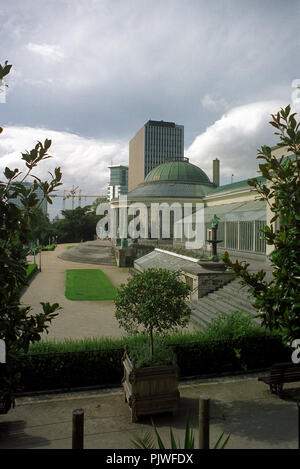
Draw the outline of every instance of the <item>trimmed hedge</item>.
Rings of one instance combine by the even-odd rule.
[[[192,342],[172,343],[172,340],[168,340],[169,346],[173,347],[177,357],[181,378],[191,377],[222,373],[240,372],[268,368],[272,363],[290,360],[290,351],[283,344],[279,335],[269,333],[263,330],[230,340],[213,340],[203,335],[199,340]],[[58,389],[68,390],[74,388],[93,386],[99,386],[120,385],[123,375],[121,359],[125,349],[121,348],[105,349],[57,353],[53,352],[40,354],[30,353],[22,357],[22,377],[21,384],[23,392],[42,391]]]
[[[196,376],[232,372],[249,371],[259,369],[264,369],[270,367],[272,363],[290,360],[290,352],[283,344],[279,336],[266,335],[262,334],[261,335],[245,336],[240,339],[228,340],[213,340],[205,339],[199,343],[183,344],[175,347],[178,363],[181,373],[181,377]]]
[[[56,247],[56,244],[53,243],[53,244],[42,246],[41,245],[41,250],[44,251],[54,251]]]
[[[116,350],[104,350],[61,353],[35,354],[29,354],[23,357],[21,386],[23,391],[40,391],[58,389],[70,389],[74,388],[112,384],[119,384],[121,379],[121,359],[124,352],[121,348]]]

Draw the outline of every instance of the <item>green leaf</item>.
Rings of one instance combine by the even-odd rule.
[[[152,419],[151,418],[152,425],[154,429],[155,434],[157,441],[159,449],[165,449],[165,447],[162,441],[155,425]]]
[[[270,174],[267,168],[267,165],[265,164],[259,164],[259,168],[261,173],[263,174],[261,175],[267,179],[270,179]]]
[[[170,431],[170,437],[171,445],[171,449],[177,449],[181,446],[179,444],[178,448],[173,434],[173,432],[171,428]]]

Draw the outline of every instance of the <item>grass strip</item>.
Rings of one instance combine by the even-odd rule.
[[[66,286],[65,295],[67,299],[78,301],[92,301],[115,300],[117,291],[108,278],[100,269],[71,269],[66,271]]]
[[[26,268],[26,278],[29,279],[37,269],[37,264],[28,264]]]

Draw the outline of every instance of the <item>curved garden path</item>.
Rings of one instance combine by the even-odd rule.
[[[41,302],[58,303],[63,308],[59,312],[59,314],[51,323],[48,334],[44,333],[41,338],[44,340],[56,340],[60,341],[66,338],[78,339],[90,337],[120,337],[125,335],[124,330],[120,328],[115,317],[115,307],[113,301],[74,301],[70,300],[65,297],[65,278],[67,269],[101,269],[107,276],[113,284],[117,287],[126,282],[130,275],[127,268],[119,268],[115,266],[81,263],[64,260],[58,257],[61,254],[66,250],[67,246],[74,245],[74,243],[58,245],[54,251],[47,252],[43,251],[41,255],[41,272],[38,272],[31,282],[27,289],[23,294],[21,300],[24,305],[30,305],[33,312],[41,312]],[[192,322],[188,328],[190,330],[198,329],[197,325]],[[38,254],[36,257],[36,262],[39,267],[40,259]]]
[[[32,306],[32,311],[35,312],[41,311],[41,307],[40,302],[58,303],[63,308],[59,312],[59,314],[51,323],[48,334],[43,334],[43,339],[56,339],[61,340],[65,338],[70,338],[79,339],[85,337],[97,337],[102,336],[121,337],[125,332],[119,328],[118,323],[114,316],[115,309],[113,301],[76,301],[68,300],[65,296],[65,280],[66,270],[71,269],[101,269],[108,277],[113,284],[117,287],[126,282],[129,276],[127,268],[118,268],[114,266],[79,263],[63,260],[58,257],[67,247],[75,243],[58,245],[54,251],[47,252],[43,251],[41,255],[41,272],[37,273],[24,293],[21,300],[23,304]],[[36,258],[36,262],[39,267],[39,254]]]

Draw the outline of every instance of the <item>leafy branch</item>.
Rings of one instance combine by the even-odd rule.
[[[300,337],[300,302],[299,291],[300,269],[299,263],[300,245],[300,217],[299,213],[300,199],[299,173],[300,167],[300,125],[295,118],[296,113],[291,113],[291,109],[289,105],[272,116],[270,123],[276,130],[275,134],[279,136],[279,142],[276,148],[282,148],[284,153],[281,157],[277,158],[273,155],[272,149],[265,145],[259,149],[257,159],[265,161],[258,166],[266,182],[253,179],[247,183],[257,191],[259,200],[266,200],[271,216],[262,233],[267,245],[273,248],[269,255],[269,259],[273,269],[271,281],[267,281],[263,270],[253,274],[249,273],[247,263],[232,262],[227,252],[223,255],[225,264],[241,279],[241,283],[250,286],[250,291],[255,300],[253,304],[257,309],[263,326],[281,331],[285,340],[290,344],[294,338]]]

